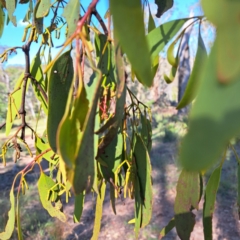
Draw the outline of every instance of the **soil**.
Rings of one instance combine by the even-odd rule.
[[[158,239],[160,231],[170,220],[174,215],[173,207],[176,194],[176,184],[180,171],[177,167],[177,141],[164,144],[161,140],[155,139],[151,153],[153,186],[154,192],[153,213],[151,223],[141,231],[139,239],[143,240]],[[237,189],[236,184],[237,180],[236,173],[236,162],[230,154],[229,159],[226,161],[223,168],[220,186],[217,197],[216,206],[213,218],[213,240],[234,240],[240,239],[240,230],[237,207],[236,203],[237,199]],[[128,223],[134,216],[134,200],[125,200],[117,199],[116,205],[117,215],[114,215],[111,208],[109,198],[109,189],[106,194],[106,198],[104,205],[101,229],[99,240],[111,240],[116,239],[127,240],[134,239],[134,226]],[[68,219],[67,223],[63,223],[58,220],[54,222],[55,227],[62,239],[72,240],[77,239],[86,240],[91,239],[93,227],[94,215],[94,198],[90,193],[86,197],[86,202],[80,224],[74,224],[72,220],[73,208],[73,198],[70,202],[64,206],[64,211]],[[5,168],[0,163],[0,198],[8,196],[15,174],[27,164],[31,159],[28,157],[22,157],[20,162],[16,164],[9,162]],[[196,224],[190,238],[192,240],[204,240],[201,213],[202,215],[203,199],[199,206],[199,211],[195,211],[196,217]],[[36,166],[32,172],[28,174],[27,179],[32,185],[36,185],[39,171]],[[164,239],[174,240],[178,238],[174,228]],[[39,203],[34,201],[30,207],[31,212],[41,207]],[[0,217],[6,217],[8,209],[0,209]],[[25,239],[29,240],[34,239],[28,233],[24,233]],[[51,239],[47,237],[35,238],[36,239]],[[11,239],[15,239],[16,235]]]

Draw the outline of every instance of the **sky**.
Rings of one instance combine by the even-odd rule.
[[[26,24],[22,21],[28,8],[28,4],[18,4],[17,8],[14,14],[17,18],[17,28],[10,22],[4,29],[3,35],[0,39],[0,46],[14,47],[15,46],[22,46],[24,42],[21,42],[22,37]],[[173,8],[165,13],[160,19],[154,17],[155,22],[157,26],[163,23],[174,19],[188,17],[191,11],[195,15],[200,15],[202,14],[201,10],[199,6],[199,0],[175,0]],[[23,54],[21,50],[18,50],[17,53],[10,57],[7,64],[20,64],[20,65],[24,64],[23,59]],[[108,0],[99,0],[97,5],[97,9],[103,18],[108,8]],[[30,57],[33,58],[38,50],[40,44],[33,43],[32,46]],[[150,0],[150,4],[152,15],[154,16],[157,10],[154,0]],[[59,46],[63,44],[65,40],[62,33],[59,40],[55,39],[55,46]],[[86,10],[91,0],[85,0],[80,2],[82,3]],[[55,54],[56,55],[59,50],[59,48],[54,47],[52,50],[53,58]],[[51,16],[46,19],[45,24],[49,24]],[[98,27],[98,23],[96,19],[93,19],[94,24]]]

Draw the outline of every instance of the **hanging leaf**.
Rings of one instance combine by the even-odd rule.
[[[175,223],[177,231],[178,234],[181,239],[190,239],[190,236],[192,231],[195,224],[195,216],[191,211],[192,206],[193,208],[198,209],[198,204],[200,196],[200,181],[199,174],[196,172],[191,172],[184,170],[181,171],[177,185],[177,193],[174,206],[175,216]]]
[[[51,5],[51,0],[41,0],[38,6],[36,13],[36,18],[42,18],[48,15]]]
[[[171,67],[170,71],[170,75],[168,77],[165,73],[163,77],[167,84],[169,84],[173,82],[175,78],[177,71],[178,70],[174,67]]]
[[[66,221],[66,217],[63,212],[61,212],[57,206],[53,206],[51,201],[49,200],[48,199],[49,190],[56,184],[52,179],[42,172],[38,181],[38,187],[40,199],[43,206],[48,212],[51,215],[49,216],[55,217],[64,222]]]
[[[163,228],[160,233],[159,238],[160,239],[161,239],[167,235],[175,226],[175,220],[174,218],[170,220],[166,227]]]
[[[189,129],[182,142],[180,152],[180,162],[184,168],[195,171],[205,170],[216,162],[219,158],[223,150],[228,143],[234,136],[238,136],[240,132],[240,102],[236,100],[240,90],[240,81],[236,81],[239,79],[240,75],[235,77],[236,79],[231,84],[223,85],[219,83],[217,76],[217,47],[215,43],[201,75],[200,84],[198,95],[191,112],[189,125]]]
[[[47,95],[45,92],[45,85],[46,85],[45,81],[43,77],[43,74],[41,66],[40,51],[41,48],[40,48],[32,63],[34,67],[33,71],[35,72],[35,76],[33,76],[36,81],[35,83],[35,81],[31,79],[32,86],[36,97],[42,105],[42,109],[47,116],[48,112],[48,104],[46,100],[47,100]],[[45,94],[45,95],[41,92],[39,87],[41,87]]]
[[[9,240],[12,235],[14,229],[15,221],[15,202],[14,191],[14,187],[12,186],[10,193],[10,199],[11,207],[8,213],[8,220],[5,229],[5,231],[0,233],[0,239],[3,240]]]
[[[184,23],[190,19],[186,18],[184,19],[180,19],[171,21],[163,24],[153,30],[146,36],[147,38],[148,45],[150,49],[151,59],[152,63],[156,58],[157,57],[159,57],[159,54],[167,44],[170,40],[171,41],[181,28],[184,24]]]
[[[216,168],[210,177],[207,184],[205,192],[205,199],[203,209],[203,219],[204,235],[205,239],[212,239],[212,219],[215,207],[215,204],[216,196],[219,185],[221,174],[222,166],[218,166],[220,167]]]
[[[153,80],[153,75],[151,71],[151,64],[149,50],[146,39],[145,34],[145,30],[143,14],[141,2],[140,0],[131,0],[133,1],[125,0],[120,1],[116,0],[110,0],[110,11],[113,17],[114,29],[115,33],[114,34],[115,38],[117,38],[123,50],[126,54],[132,66],[137,77],[141,83],[148,87],[152,86]],[[145,56],[141,57],[138,56]]]
[[[152,200],[153,202],[152,195],[152,189],[151,170],[151,166],[150,159],[147,148],[146,147],[140,135],[136,134],[136,142],[134,150],[134,154],[137,168],[137,173],[139,181],[140,186],[140,190],[142,201],[142,213],[141,228],[145,227],[150,222],[152,214]]]
[[[106,187],[106,183],[107,182],[103,181],[101,187],[100,193],[98,195],[96,204],[95,217],[94,225],[93,230],[93,235],[91,239],[92,240],[97,240],[100,232],[101,225],[102,213],[103,207],[103,203],[105,196]]]
[[[123,137],[121,132],[119,131],[118,133],[111,142],[105,149],[103,153],[100,156],[100,157],[107,165],[107,167],[101,165],[101,169],[104,179],[106,179],[108,182],[110,178],[112,178],[114,182],[114,173],[121,162],[122,161],[123,143]]]
[[[104,137],[102,139],[99,144],[97,157],[99,157],[103,152],[106,147],[110,144],[113,139],[117,134],[119,127],[122,122],[123,117],[124,107],[126,99],[126,89],[125,76],[122,57],[121,56],[121,51],[119,47],[115,49],[116,53],[115,52],[116,68],[117,71],[116,76],[117,80],[116,91],[116,103],[115,112],[114,116],[107,121],[105,125],[104,125],[99,129],[95,132],[98,134],[108,129],[108,131]]]
[[[73,64],[72,59],[70,53],[71,53],[71,49],[60,56],[55,62],[51,70],[50,75],[48,90],[48,94],[49,100],[48,104],[49,106],[48,113],[47,128],[48,140],[51,147],[57,153],[56,138],[57,132],[59,124],[64,114],[67,103],[68,97],[69,92],[72,84],[73,78]]]
[[[203,69],[203,66],[207,59],[207,54],[205,46],[201,36],[200,28],[199,26],[198,45],[198,46],[194,64],[192,72],[187,84],[184,94],[177,107],[177,109],[180,109],[186,106],[190,103],[192,102],[192,101],[196,96],[197,91],[201,77],[201,73]]]
[[[238,19],[240,12],[240,2],[238,1],[218,0],[211,1],[203,0],[202,3],[203,9],[209,21],[211,21],[217,28],[216,46],[217,64],[216,64],[218,80],[223,83],[227,83],[235,79],[239,76],[240,72],[240,67],[238,63],[240,60],[240,48],[239,44],[240,40],[240,23]],[[219,15],[220,11],[223,14]]]
[[[46,142],[36,134],[35,135],[35,146],[37,154],[39,154],[45,151],[50,148],[50,147],[49,143]],[[48,152],[43,156],[45,160],[47,160],[49,162],[54,164],[57,161],[54,159],[52,159],[52,157],[54,154],[54,153],[52,150]]]
[[[4,28],[5,17],[5,13],[4,12],[1,3],[0,6],[0,37],[1,39]]]
[[[141,226],[142,216],[142,200],[141,196],[142,192],[141,192],[139,180],[137,174],[135,177],[135,209],[135,229],[134,227],[135,234],[135,238],[138,239],[139,231]]]
[[[94,180],[95,173],[94,171],[95,159],[96,147],[94,134],[95,128],[95,121],[97,109],[98,102],[100,91],[99,92],[102,82],[102,78],[100,72],[96,71],[96,77],[94,81],[94,86],[92,93],[92,97],[90,101],[89,108],[83,125],[82,130],[81,138],[79,142],[79,147],[76,158],[75,163],[75,167],[73,177],[72,175],[73,188],[76,194],[83,192],[84,190],[92,187]],[[81,102],[79,102],[79,106],[76,106],[76,111],[81,111]]]
[[[164,12],[168,11],[171,7],[172,9],[173,4],[173,0],[155,0],[155,3],[158,7],[156,17],[160,18]]]
[[[152,146],[152,141],[151,136],[152,138],[152,132],[151,123],[149,119],[147,119],[145,115],[141,114],[141,132],[140,134],[145,146],[147,147],[149,154]]]
[[[150,4],[149,7],[149,14],[148,29],[148,33],[152,31],[152,30],[156,28],[154,20],[152,14],[151,15]]]
[[[80,4],[79,0],[70,0],[66,6],[64,8],[62,16],[66,19],[68,27],[67,35],[67,39],[69,37],[75,32],[78,20],[79,20],[80,12]]]
[[[16,28],[17,25],[16,20],[16,16],[13,15],[16,7],[16,0],[7,0],[6,3],[6,7],[8,12],[8,16],[10,20]]]
[[[43,32],[43,18],[37,18],[37,16],[36,16],[39,5],[41,2],[41,0],[38,0],[33,11],[34,11],[33,18],[33,23],[36,28],[36,32],[39,34],[42,34]]]
[[[170,45],[167,51],[167,59],[170,64],[174,67],[177,68],[179,63],[179,60],[177,55],[175,58],[174,50],[176,43],[176,41],[173,41]]]
[[[75,223],[79,223],[81,218],[84,205],[85,196],[85,192],[81,193],[77,195],[75,195],[74,210],[74,221]]]

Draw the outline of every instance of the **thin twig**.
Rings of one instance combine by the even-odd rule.
[[[105,35],[108,36],[108,30],[102,18],[96,9],[96,5],[92,10],[93,15],[96,17],[100,24],[103,30]]]

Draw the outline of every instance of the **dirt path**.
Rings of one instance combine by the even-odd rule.
[[[177,146],[177,142],[165,143],[155,141],[151,155],[153,170],[152,174],[154,194],[153,213],[151,222],[146,228],[142,229],[139,239],[146,240],[157,239],[160,231],[174,215],[173,209],[173,205],[176,194],[175,188],[179,172],[176,166]],[[35,235],[26,230],[25,235],[25,239],[29,240],[34,239],[65,239],[70,240],[77,239],[86,240],[91,239],[93,226],[94,214],[94,199],[91,194],[87,196],[84,210],[80,224],[74,224],[72,220],[73,208],[73,199],[71,199],[69,204],[64,206],[64,211],[68,218],[67,223],[62,223],[57,220],[53,220],[53,227],[49,228],[42,223],[50,221],[47,215],[39,203],[37,197],[36,179],[38,178],[38,168],[28,175],[27,181],[31,183],[32,188],[30,195],[26,195],[27,201],[23,205],[23,209],[27,209],[22,216],[23,222],[26,217],[26,212],[29,216],[36,211],[46,215],[36,215],[36,222],[41,221],[43,234],[36,233]],[[216,208],[213,219],[213,240],[234,240],[240,239],[239,223],[237,214],[236,197],[237,199],[236,182],[236,164],[234,159],[230,156],[223,169],[220,187],[217,197],[217,201]],[[109,191],[107,191],[104,206],[101,231],[99,238],[101,240],[109,240],[118,239],[127,240],[134,239],[134,226],[127,223],[134,217],[134,202],[130,200],[121,201],[119,198],[116,205],[117,213],[116,217],[112,212],[109,201]],[[29,162],[30,158],[24,157],[18,165],[10,162],[5,169],[0,165],[0,218],[6,219],[8,208],[3,208],[1,204],[1,200],[8,199],[8,195],[14,175]],[[199,210],[196,217],[197,222],[191,236],[191,240],[203,240],[201,217],[203,201],[201,201]],[[165,239],[173,240],[178,238],[174,229]],[[16,240],[16,234],[11,238]]]

